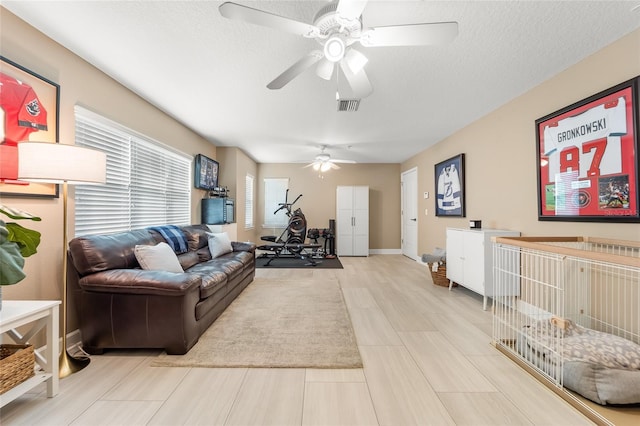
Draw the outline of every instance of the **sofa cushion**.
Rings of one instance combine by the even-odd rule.
[[[80,279],[78,283],[80,287],[87,291],[96,292],[118,294],[129,294],[162,295],[179,297],[193,290],[201,285],[201,276],[183,273],[179,274],[163,271],[154,271],[137,269],[116,269],[104,271],[88,275]]]
[[[183,270],[173,249],[164,241],[153,246],[149,245],[136,245],[134,248],[134,254],[143,270],[152,270],[174,272],[181,273]]]
[[[251,252],[243,251],[234,251],[234,252],[227,255],[225,256],[240,262],[245,266],[250,264],[255,261],[255,253]]]
[[[193,251],[188,252],[183,254],[179,254],[178,259],[183,270],[186,270],[200,262],[200,259],[197,252]]]
[[[188,246],[190,251],[194,251],[207,246],[208,242],[208,238],[207,233],[211,232],[208,226],[203,224],[195,225],[182,226],[181,228],[187,239]]]
[[[211,253],[211,257],[214,259],[224,254],[232,252],[233,250],[228,234],[225,232],[221,233],[209,233],[208,245]]]
[[[215,268],[198,268],[196,264],[196,267],[189,269],[188,273],[194,275],[201,277],[200,292],[200,298],[204,300],[225,287],[228,281],[227,275],[222,271]]]
[[[214,259],[195,265],[186,272],[201,274],[204,272],[209,273],[213,271],[224,273],[230,281],[240,274],[240,273],[244,267],[242,263],[227,257],[229,255],[224,255],[221,257]]]
[[[104,235],[96,235],[77,237],[73,239],[69,242],[69,250],[71,254],[71,258],[76,269],[81,276],[111,269],[118,269],[137,268],[138,262],[134,253],[134,249],[135,245],[155,245],[156,242],[150,232],[144,229],[134,231]]]

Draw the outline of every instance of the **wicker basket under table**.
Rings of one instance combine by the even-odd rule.
[[[449,287],[449,281],[446,276],[446,262],[439,262],[438,264],[437,271],[433,272],[433,264],[431,263],[428,264],[429,270],[431,274],[434,285],[445,287]],[[453,287],[458,286],[454,282]]]
[[[0,394],[2,394],[35,375],[34,367],[35,361],[34,350],[32,345],[2,344],[0,347]]]

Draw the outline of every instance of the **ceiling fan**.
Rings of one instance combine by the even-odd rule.
[[[348,163],[353,164],[357,161],[350,160],[332,159],[328,153],[325,153],[326,146],[321,146],[321,153],[316,156],[314,161],[303,167],[313,167],[314,170],[322,172],[325,172],[331,169],[341,169],[336,163]]]
[[[341,69],[356,98],[363,98],[371,94],[373,89],[363,68],[368,60],[364,54],[352,46],[358,41],[361,46],[370,47],[431,45],[445,44],[453,40],[458,35],[458,22],[422,23],[364,28],[362,21],[362,13],[369,0],[333,0],[318,11],[312,24],[303,23],[289,18],[230,2],[223,3],[218,9],[224,17],[282,30],[308,38],[314,38],[320,45],[322,50],[314,50],[300,59],[267,85],[268,89],[280,89],[302,73],[316,64],[316,74],[327,81],[331,79],[337,66]]]

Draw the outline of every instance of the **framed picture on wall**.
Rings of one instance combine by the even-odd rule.
[[[465,217],[465,203],[464,154],[459,154],[435,165],[435,179],[436,207],[435,205],[436,216]]]
[[[17,180],[18,168],[18,154],[17,145],[22,141],[35,141],[53,143],[58,143],[59,131],[59,85],[35,73],[4,57],[0,56],[0,80],[2,94],[0,98],[0,156],[0,197],[58,197],[58,185],[54,184],[26,182]]]
[[[636,77],[539,119],[535,121],[537,142],[538,212],[539,220],[580,221],[640,222],[639,196],[639,151],[638,132],[639,128],[638,93],[640,77]]]
[[[195,188],[202,189],[209,191],[213,191],[218,186],[219,164],[218,162],[202,154],[197,154],[195,160],[194,183]]]

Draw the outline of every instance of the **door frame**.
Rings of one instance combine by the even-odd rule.
[[[401,253],[404,255],[417,261],[419,260],[418,253],[418,220],[417,222],[418,214],[418,201],[419,201],[417,192],[418,184],[418,167],[413,167],[413,168],[406,170],[401,173],[401,203],[400,207],[401,211]],[[415,198],[416,206],[416,218],[415,235],[414,235],[416,243],[415,253],[411,254],[404,252],[405,230],[405,220],[407,220],[404,213],[405,199],[410,194],[406,194],[406,187],[405,182],[408,176],[412,176],[414,180],[414,188],[416,189],[416,193],[411,196]]]

